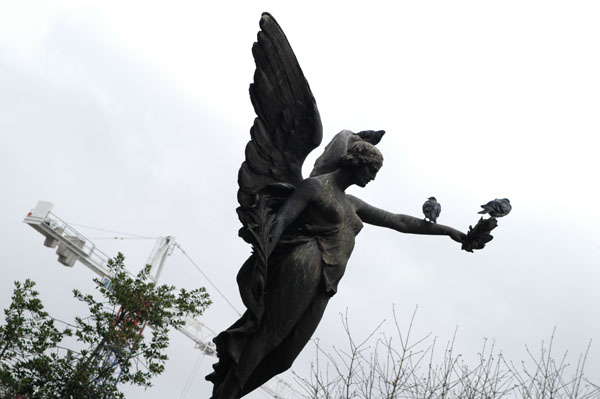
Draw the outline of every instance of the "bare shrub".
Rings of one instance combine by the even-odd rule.
[[[412,335],[416,308],[407,327],[401,329],[394,311],[395,336],[381,335],[377,338],[381,323],[364,340],[356,341],[350,332],[347,314],[342,316],[342,324],[347,337],[345,349],[334,347],[329,351],[323,349],[315,339],[316,357],[308,377],[302,377],[296,374],[296,379],[304,391],[306,397],[312,399],[449,399],[453,398],[468,399],[528,398],[535,399],[600,399],[600,386],[591,382],[584,374],[584,368],[591,342],[574,367],[567,363],[567,353],[555,360],[552,350],[555,332],[551,336],[548,344],[542,342],[540,350],[536,355],[526,346],[527,359],[517,364],[506,360],[493,341],[485,339],[476,361],[469,364],[454,349],[456,332],[440,353],[437,340],[429,334],[415,339]]]

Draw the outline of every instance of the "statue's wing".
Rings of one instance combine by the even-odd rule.
[[[319,145],[322,139],[322,126],[315,100],[286,36],[274,18],[269,13],[263,13],[260,22],[260,29],[257,42],[253,46],[252,50],[256,66],[254,77],[254,83],[250,85],[250,97],[257,116],[251,129],[251,138],[245,149],[245,160],[242,164],[238,176],[238,199],[239,203],[238,214],[245,229],[248,224],[248,210],[256,206],[257,194],[266,187],[275,184],[281,184],[294,186],[302,180],[301,168],[306,156]]]

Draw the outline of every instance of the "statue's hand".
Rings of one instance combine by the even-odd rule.
[[[497,222],[496,218],[483,219],[483,216],[474,227],[469,226],[469,231],[461,248],[469,252],[473,252],[473,250],[479,250],[484,248],[487,243],[493,239],[493,236],[489,233],[497,226]]]
[[[451,230],[449,235],[451,239],[459,243],[464,244],[467,238],[467,235],[457,230]]]

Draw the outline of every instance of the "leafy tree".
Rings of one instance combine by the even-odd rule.
[[[76,317],[73,325],[62,330],[56,328],[55,322],[44,309],[32,281],[16,282],[11,305],[5,311],[5,324],[0,327],[0,398],[98,398],[122,398],[123,394],[118,390],[117,383],[124,383],[147,387],[151,386],[152,379],[163,372],[167,358],[165,351],[169,344],[168,331],[185,325],[185,316],[200,316],[211,302],[204,288],[187,291],[183,289],[176,292],[174,286],[158,285],[150,279],[150,266],[146,267],[135,276],[129,275],[125,270],[123,254],[119,254],[108,263],[113,275],[109,283],[94,279],[97,289],[102,295],[104,301],[98,301],[94,296],[74,290],[74,297],[88,306],[90,314],[86,317]]]
[[[65,335],[71,335],[71,330],[60,331],[54,326],[54,322],[43,309],[43,305],[38,297],[38,292],[34,290],[35,283],[27,279],[24,283],[16,282],[11,305],[4,310],[6,323],[0,327],[0,395],[7,396],[9,392],[20,393],[30,396],[36,387],[43,386],[53,369],[52,365],[56,360],[56,353],[49,353],[50,350],[56,348]]]

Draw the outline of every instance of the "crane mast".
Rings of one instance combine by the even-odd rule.
[[[77,260],[101,277],[103,284],[109,284],[111,272],[107,265],[110,258],[92,242],[74,228],[52,212],[53,204],[49,202],[39,201],[36,206],[26,216],[23,221],[45,237],[44,246],[55,249],[58,256],[58,262],[68,267],[73,267]],[[185,325],[176,329],[195,343],[195,348],[201,350],[205,355],[216,356],[216,348],[212,340],[216,333],[198,319],[187,316]],[[150,275],[153,281],[157,283],[164,267],[166,259],[178,245],[173,237],[167,236],[158,238],[146,264],[151,265],[151,271]],[[290,384],[277,376],[259,388],[273,398],[281,399],[286,398],[292,399],[301,397]]]

